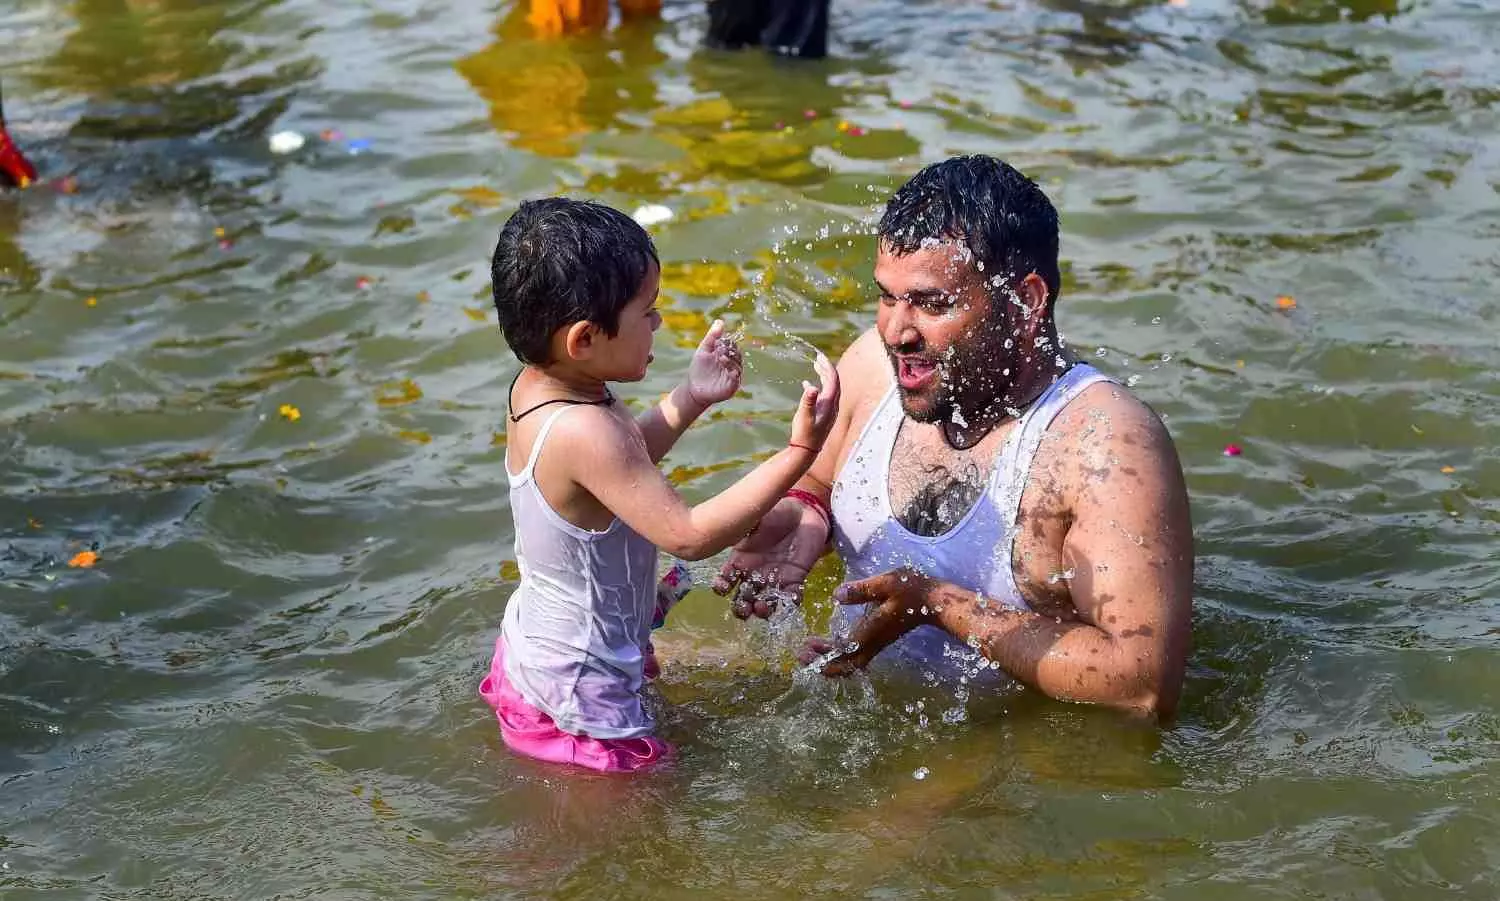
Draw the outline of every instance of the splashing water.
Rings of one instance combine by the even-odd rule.
[[[826,666],[843,656],[857,651],[859,647],[859,642],[849,642],[838,646],[816,658],[804,667],[804,671],[814,674],[821,674]]]
[[[776,318],[765,284],[764,273],[757,273],[749,290],[754,310],[753,321],[766,327],[773,334],[765,338],[751,334],[746,324],[742,322],[734,332],[727,337],[739,344],[742,348],[748,346],[776,359],[810,365],[815,361],[820,351],[815,345],[784,327]],[[746,357],[746,366],[754,370],[753,359]]]

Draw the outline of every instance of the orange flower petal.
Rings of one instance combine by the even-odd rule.
[[[98,553],[91,551],[85,551],[79,553],[69,560],[68,566],[74,568],[90,568],[94,566],[98,559]]]

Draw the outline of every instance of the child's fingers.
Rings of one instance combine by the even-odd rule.
[[[814,366],[821,379],[822,388],[825,395],[836,397],[840,387],[840,381],[836,367],[820,352]]]
[[[716,319],[710,326],[701,341],[698,350],[706,352],[711,352],[715,350],[719,339],[722,335],[724,330],[724,322],[720,319]]]

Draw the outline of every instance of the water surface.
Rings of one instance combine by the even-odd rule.
[[[511,4],[123,1],[0,2],[0,70],[13,130],[50,175],[75,174],[80,190],[0,196],[0,885],[6,898],[905,897],[1266,899],[1495,898],[1500,835],[1500,554],[1500,300],[1500,12],[1478,0],[1116,0],[849,0],[835,3],[834,59],[799,65],[701,50],[701,5],[669,1],[663,21],[555,44],[529,41]],[[1188,470],[1200,555],[1194,649],[1181,721],[1163,733],[1025,694],[959,699],[943,688],[800,679],[785,654],[801,625],[741,627],[710,594],[694,593],[664,633],[663,730],[684,752],[674,771],[635,781],[571,777],[509,756],[474,691],[515,577],[502,468],[504,391],[516,369],[488,310],[487,259],[498,226],[522,198],[564,191],[677,212],[660,228],[667,322],[640,403],[671,387],[713,316],[773,340],[770,321],[836,353],[872,321],[870,224],[885,196],[922,164],[959,152],[997,153],[1041,180],[1063,213],[1066,275],[1059,320],[1071,343],[1166,415]],[[752,351],[745,393],[684,439],[665,467],[694,499],[717,491],[784,440],[803,365],[793,355]],[[266,138],[287,128],[313,139],[299,154],[271,155]]]

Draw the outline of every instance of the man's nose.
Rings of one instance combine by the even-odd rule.
[[[915,318],[910,304],[903,301],[896,301],[890,305],[885,320],[882,337],[888,347],[897,348],[912,346],[920,343],[920,335],[916,328]]]

